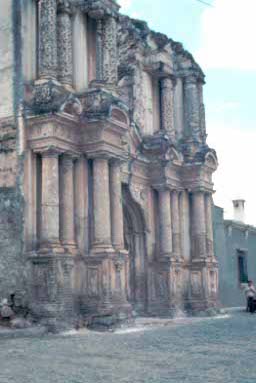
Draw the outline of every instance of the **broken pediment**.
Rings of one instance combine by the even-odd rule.
[[[114,106],[114,107],[111,108],[111,111],[110,118],[117,121],[122,123],[126,125],[129,125],[129,118],[127,114],[122,110]]]

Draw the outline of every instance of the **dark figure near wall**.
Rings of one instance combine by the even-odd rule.
[[[248,282],[248,285],[245,287],[244,292],[246,296],[247,302],[247,306],[246,311],[252,313],[254,313],[256,309],[256,290],[254,286],[252,281],[250,279]]]

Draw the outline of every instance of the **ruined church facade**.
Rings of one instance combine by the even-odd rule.
[[[0,107],[0,247],[0,296],[22,291],[33,314],[39,317],[66,318],[75,315],[89,316],[97,320],[108,317],[110,321],[130,317],[132,312],[151,315],[170,315],[178,308],[194,311],[215,307],[217,303],[218,267],[213,248],[212,207],[212,174],[217,168],[216,152],[207,146],[203,97],[204,74],[191,55],[178,43],[159,33],[151,31],[144,22],[121,15],[117,3],[112,0],[28,0],[20,1],[6,0],[0,20],[0,34],[6,43],[1,49],[0,74],[4,94]]]

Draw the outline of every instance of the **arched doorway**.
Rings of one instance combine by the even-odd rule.
[[[129,190],[128,186],[123,186],[123,200],[124,222],[124,229],[125,247],[129,252],[129,264],[127,268],[127,299],[138,313],[145,313],[147,306],[147,264],[145,246],[145,226],[143,214],[140,206],[133,199]]]

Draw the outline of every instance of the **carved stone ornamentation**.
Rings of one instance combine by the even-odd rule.
[[[8,61],[0,73],[8,69],[8,74],[3,76],[12,94],[19,95],[14,114],[12,97],[6,94],[0,107],[0,245],[7,251],[0,264],[0,292],[7,293],[24,282],[31,294],[31,307],[37,306],[39,317],[73,321],[72,313],[75,302],[78,315],[107,326],[124,318],[130,318],[133,310],[142,315],[169,315],[176,307],[191,310],[203,310],[217,305],[218,270],[214,252],[212,229],[212,174],[217,168],[217,154],[207,146],[206,139],[203,94],[204,75],[190,53],[186,52],[182,46],[162,34],[151,31],[146,23],[120,14],[118,2],[114,0],[29,0],[20,10],[19,1],[9,1],[13,15],[19,10],[24,26],[21,30],[21,39],[26,49],[17,50],[17,61],[23,63],[24,76],[20,76],[20,69]],[[26,258],[34,275],[27,277],[24,265]],[[38,23],[38,37],[30,33],[32,23],[34,32]],[[13,28],[8,27],[10,36],[10,42],[14,41]],[[12,81],[17,77],[26,79],[23,84]],[[5,60],[6,53],[0,43],[0,52]],[[9,122],[1,117],[7,110]],[[0,19],[0,32],[5,27]],[[38,56],[38,77],[35,71]],[[12,20],[4,15],[1,20]],[[38,21],[34,17],[38,8]]]
[[[40,51],[39,60],[39,74],[40,78],[47,78],[56,79],[57,63],[57,4],[56,0],[41,0],[39,4],[39,27],[40,31],[39,46]]]
[[[57,26],[58,30],[57,32],[58,40],[58,78],[60,82],[66,85],[72,85],[72,73],[73,69],[72,60],[72,23],[71,18],[72,12],[69,1],[65,0],[59,0],[58,3]]]
[[[103,77],[106,82],[112,84],[117,84],[117,40],[116,42],[117,34],[117,30],[116,19],[113,17],[108,17],[104,20],[103,27],[103,37],[104,35],[103,42]]]
[[[176,136],[174,124],[174,101],[173,86],[173,82],[171,78],[165,78],[161,80],[161,113],[162,129],[168,134],[171,139],[172,143],[176,141]]]
[[[201,141],[200,113],[199,96],[198,92],[197,79],[195,75],[189,75],[184,78],[184,90],[185,112],[185,120],[187,131],[187,135],[197,142]]]
[[[60,110],[63,104],[70,98],[70,94],[61,86],[57,84],[51,80],[43,83],[39,83],[35,85],[32,89],[29,97],[25,104],[27,109],[34,113],[42,114],[43,113],[56,112]]]
[[[96,40],[96,76],[97,80],[103,80],[103,31],[102,20],[100,19],[98,20],[97,21]]]

